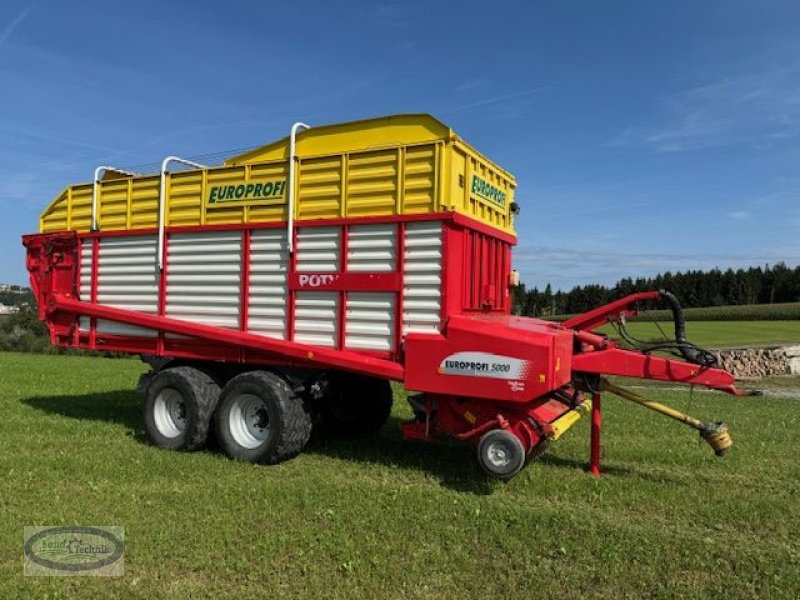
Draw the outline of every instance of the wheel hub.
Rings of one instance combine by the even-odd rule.
[[[487,457],[491,464],[497,467],[502,467],[507,466],[510,462],[510,449],[502,442],[498,441],[491,444],[487,450]]]
[[[229,421],[230,431],[235,441],[241,446],[248,449],[255,449],[265,442],[270,432],[269,414],[263,400],[259,397],[252,394],[242,394],[233,401],[229,415]]]
[[[156,427],[160,434],[167,438],[174,438],[180,436],[186,429],[186,403],[182,395],[177,389],[171,388],[165,388],[158,393],[155,401],[154,412],[153,414]]]

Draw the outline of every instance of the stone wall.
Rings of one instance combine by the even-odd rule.
[[[720,362],[721,366],[738,378],[753,379],[776,375],[800,374],[800,346],[783,346],[748,348],[737,348],[721,350],[714,352]]]

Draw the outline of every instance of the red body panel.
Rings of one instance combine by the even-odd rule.
[[[410,389],[436,393],[499,400],[517,403],[527,402],[568,384],[571,378],[570,360],[573,334],[553,323],[511,316],[484,318],[468,316],[453,316],[448,319],[443,335],[409,334],[406,340],[406,386]]]

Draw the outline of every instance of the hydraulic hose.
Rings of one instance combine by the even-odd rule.
[[[668,304],[672,313],[673,317],[675,333],[675,339],[679,350],[684,359],[689,362],[703,366],[711,366],[715,365],[717,361],[715,356],[709,352],[698,347],[688,342],[685,331],[685,319],[681,305],[676,296],[670,292],[663,290],[659,290],[660,298]]]

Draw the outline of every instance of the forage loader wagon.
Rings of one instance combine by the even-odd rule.
[[[406,438],[449,436],[475,443],[481,467],[495,476],[510,477],[587,412],[592,411],[591,468],[599,470],[600,394],[605,389],[689,424],[721,455],[732,443],[723,423],[703,423],[611,384],[604,376],[613,375],[702,385],[736,394],[732,375],[714,366],[713,356],[686,341],[680,305],[670,293],[656,291],[632,295],[559,324],[510,315],[510,287],[516,282],[510,254],[515,243],[515,181],[512,175],[480,154],[441,122],[427,115],[403,115],[318,127],[295,124],[286,138],[234,157],[219,166],[207,166],[172,156],[165,159],[159,174],[137,174],[103,165],[91,182],[67,187],[42,214],[39,233],[23,237],[31,283],[54,345],[141,354],[154,369],[143,379],[145,429],[155,445],[179,450],[203,447],[212,424],[223,450],[234,458],[273,463],[293,457],[305,447],[317,416],[330,427],[355,432],[375,431],[387,420],[392,405],[391,379],[418,393],[409,397],[416,418],[402,427]],[[665,345],[625,348],[593,331],[609,321],[621,327],[642,300],[666,301],[675,315],[675,340]],[[665,358],[658,350],[673,350],[680,358]]]

